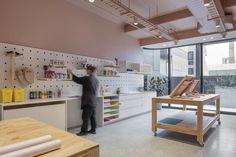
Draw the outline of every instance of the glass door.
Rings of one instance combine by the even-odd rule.
[[[221,43],[207,44],[203,45],[203,81],[203,92],[206,93],[215,93],[220,94],[221,98],[221,104],[222,110],[233,112],[236,112],[236,106],[235,102],[236,94],[236,52],[236,42],[234,41],[229,41]]]

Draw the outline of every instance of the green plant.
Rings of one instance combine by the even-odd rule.
[[[156,91],[157,96],[161,96],[169,94],[168,93],[168,81],[167,81],[168,79],[164,77],[160,78],[162,77],[152,77],[149,82],[149,89],[152,91]]]

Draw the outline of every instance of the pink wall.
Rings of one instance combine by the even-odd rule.
[[[0,0],[0,42],[2,42],[45,49],[77,54],[95,57],[112,59],[115,57],[131,60],[141,61],[142,59],[141,47],[138,45],[138,41],[124,33],[121,27],[81,8],[72,5],[64,0]]]

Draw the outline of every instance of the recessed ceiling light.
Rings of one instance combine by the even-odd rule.
[[[93,3],[94,2],[96,1],[94,0],[89,0],[89,2]]]
[[[162,35],[157,36],[160,38],[162,38]]]
[[[213,37],[210,38],[211,40],[215,38]]]
[[[206,39],[207,38],[203,38],[204,42]]]

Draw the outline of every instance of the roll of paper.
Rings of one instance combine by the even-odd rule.
[[[1,157],[33,157],[49,152],[60,148],[61,146],[61,141],[59,140],[54,140],[52,141],[51,141],[37,145],[26,148],[20,150],[5,154],[1,155],[0,156]]]
[[[50,135],[45,135],[47,136],[43,136],[36,138],[35,138],[21,142],[5,146],[1,147],[0,148],[0,155],[3,154],[4,154],[15,151],[26,148],[32,146],[43,143],[50,141],[52,138],[52,136]]]

